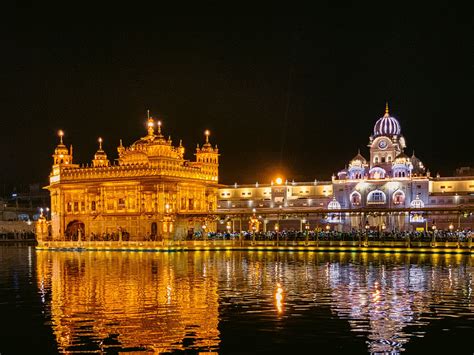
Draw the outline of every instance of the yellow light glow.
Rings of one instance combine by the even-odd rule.
[[[275,294],[276,306],[279,314],[283,312],[283,289],[280,284],[281,283],[277,283],[277,289]]]
[[[210,131],[209,130],[205,130],[204,134],[207,136],[211,135],[210,134]]]
[[[63,137],[64,136],[64,132],[61,130],[58,131],[58,136]]]
[[[279,185],[281,185],[283,181],[284,180],[280,177],[276,178],[276,183]]]

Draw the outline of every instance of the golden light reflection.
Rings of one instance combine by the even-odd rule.
[[[277,283],[277,287],[275,295],[276,306],[279,314],[283,312],[283,305],[284,297],[283,288],[282,288],[280,283]]]
[[[37,256],[38,285],[43,288],[46,284],[50,290],[52,327],[57,340],[60,351],[68,353],[79,346],[85,350],[106,351],[107,344],[115,341],[117,347],[127,350],[153,351],[157,353],[178,351],[193,349],[206,352],[217,350],[219,344],[217,278],[215,268],[206,271],[207,275],[203,275],[202,265],[207,262],[205,254],[194,255],[195,259],[191,263],[186,254],[109,253],[39,252]]]

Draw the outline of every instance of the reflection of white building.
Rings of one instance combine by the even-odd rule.
[[[219,189],[218,210],[231,210],[239,208],[292,208],[301,210],[305,208],[338,209],[350,209],[355,210],[372,207],[388,211],[398,208],[449,207],[463,205],[474,205],[474,176],[463,176],[442,178],[438,176],[434,178],[414,153],[410,157],[405,153],[406,145],[398,120],[390,115],[387,105],[384,115],[376,121],[373,132],[369,139],[369,159],[365,158],[360,151],[351,159],[346,167],[333,176],[331,181],[303,183],[293,182],[247,185],[232,185]],[[472,216],[459,220],[444,216],[432,218],[428,221],[422,210],[420,213],[382,213],[370,215],[340,213],[323,216],[320,220],[310,221],[310,224],[331,224],[332,228],[341,230],[362,229],[367,223],[372,228],[384,226],[389,230],[409,230],[425,227],[427,222],[436,223],[438,228],[445,228],[454,221],[461,228],[474,228],[474,220]]]

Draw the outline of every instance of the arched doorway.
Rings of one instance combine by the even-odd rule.
[[[81,239],[84,240],[84,237],[85,227],[84,223],[78,220],[74,220],[67,224],[65,234],[66,240],[68,240],[77,241],[79,237],[79,233],[81,235]]]

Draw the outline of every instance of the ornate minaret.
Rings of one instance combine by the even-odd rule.
[[[99,148],[96,153],[95,152],[94,158],[92,161],[93,167],[105,167],[110,165],[110,163],[105,152],[102,148],[102,144],[103,140],[100,136],[98,139],[99,144]]]
[[[202,147],[197,146],[195,156],[196,154],[196,162],[200,164],[203,168],[203,172],[212,176],[212,180],[218,181],[218,157],[219,157],[217,145],[213,148],[209,141],[210,131],[206,130],[204,133],[206,138],[206,140]]]
[[[374,127],[374,132],[370,139],[369,145],[370,149],[370,168],[377,166],[385,170],[387,174],[391,174],[392,163],[399,154],[402,153],[404,148],[406,147],[404,138],[401,134],[401,128],[397,119],[391,116],[390,117],[388,103],[386,103],[385,114],[376,123]]]
[[[61,130],[58,131],[58,136],[60,137],[60,141],[55,150],[53,155],[54,165],[63,165],[72,164],[73,157],[72,150],[72,146],[71,144],[69,151],[68,148],[64,145],[63,140],[64,132]]]

